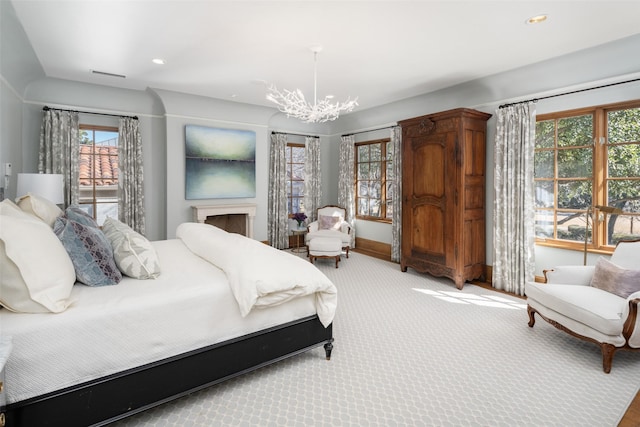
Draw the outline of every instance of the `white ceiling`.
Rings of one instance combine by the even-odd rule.
[[[260,105],[273,105],[265,100],[266,82],[287,89],[301,88],[309,100],[313,98],[313,45],[321,45],[324,49],[318,56],[318,98],[332,93],[338,101],[357,96],[360,110],[432,91],[640,33],[640,1],[483,1],[296,1],[82,0],[12,0],[17,15],[47,75],[53,77],[133,89],[158,88]],[[536,25],[525,25],[526,18],[542,13],[550,15],[546,22]],[[93,74],[90,70],[126,75],[124,79]],[[154,65],[152,58],[164,58],[167,65]]]

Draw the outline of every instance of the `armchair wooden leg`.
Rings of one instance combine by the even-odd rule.
[[[616,348],[614,345],[606,343],[600,343],[603,359],[603,369],[606,374],[610,373],[613,358]]]
[[[535,323],[535,319],[534,317],[535,311],[531,306],[527,305],[527,310],[529,318],[528,326],[531,327],[533,327]]]

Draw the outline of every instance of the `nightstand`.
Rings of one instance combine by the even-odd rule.
[[[11,337],[0,336],[0,427],[5,427],[5,415],[4,410],[6,403],[6,393],[5,370],[4,368],[7,361],[11,352],[12,346],[11,341]]]

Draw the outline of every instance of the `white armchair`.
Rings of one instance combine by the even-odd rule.
[[[619,242],[610,260],[600,259],[596,266],[561,266],[544,272],[547,283],[528,282],[525,286],[528,308],[529,326],[533,328],[535,321],[535,313],[557,328],[578,338],[598,344],[602,352],[604,373],[610,373],[614,352],[619,349],[630,350],[640,350],[640,318],[638,314],[640,303],[640,240],[639,241]]]
[[[307,227],[308,231],[305,237],[305,244],[307,247],[307,255],[309,255],[309,242],[316,237],[327,237],[340,238],[342,245],[342,249],[346,251],[346,256],[348,259],[352,236],[352,228],[349,223],[345,220],[346,210],[341,207],[333,205],[328,205],[317,209],[317,220],[310,223]]]

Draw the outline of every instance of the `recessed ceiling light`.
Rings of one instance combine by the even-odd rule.
[[[166,63],[164,59],[158,58],[154,58],[156,59],[152,59],[152,62],[159,65],[164,65]]]
[[[547,14],[542,14],[534,16],[533,16],[527,19],[526,22],[528,24],[536,24],[541,23],[547,20],[548,16]]]

